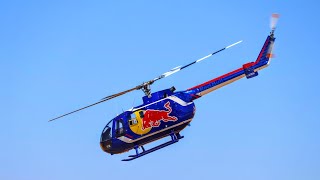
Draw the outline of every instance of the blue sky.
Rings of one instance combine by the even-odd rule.
[[[0,35],[1,98],[0,111],[1,127],[0,179],[20,180],[53,179],[111,179],[115,178],[128,179],[226,179],[265,180],[273,179],[289,180],[302,179],[315,180],[320,178],[319,85],[318,68],[320,64],[318,59],[319,25],[319,1],[211,1],[207,0],[191,1],[25,1],[13,0],[0,2]],[[281,14],[276,33],[275,57],[268,68],[261,71],[259,77],[249,80],[243,79],[216,91],[196,101],[197,112],[192,124],[181,133],[186,137],[176,144],[129,163],[119,161],[130,154],[124,154],[111,156],[100,150],[99,143],[100,133],[107,122],[123,110],[140,104],[142,93],[138,91],[52,123],[46,122],[51,118],[94,102],[105,96],[133,87],[142,82],[149,80],[174,67],[188,63],[239,40],[244,42],[196,65],[158,82],[152,87],[154,91],[174,86],[179,90],[183,90],[240,67],[244,63],[254,61],[269,32],[269,17],[274,11]]]

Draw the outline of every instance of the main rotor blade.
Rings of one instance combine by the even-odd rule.
[[[169,76],[175,73],[192,65],[199,62],[204,60],[224,50],[229,48],[242,42],[242,40],[235,43],[225,47],[206,56],[199,59],[184,66],[179,66],[175,68],[174,68],[167,72],[152,80],[142,83],[142,84],[130,89],[108,96],[107,96],[103,98],[99,101],[90,105],[84,107],[73,111],[62,115],[57,117],[50,120],[48,122],[53,121],[63,117],[74,113],[85,109],[96,105],[114,98],[125,94],[134,90],[145,89],[143,90],[147,90],[151,91],[148,88],[148,86],[152,84],[156,81]]]
[[[120,92],[121,93],[112,94],[114,95],[107,96],[101,99],[102,100],[109,99],[107,100],[114,98],[125,94],[134,90],[136,90],[140,89],[140,86],[139,86],[132,88],[128,90]]]
[[[199,59],[188,64],[183,66],[179,66],[170,70],[170,71],[164,73],[158,77],[152,80],[155,81],[156,81],[169,76],[175,73],[192,65],[199,62],[204,60],[222,51],[238,44],[242,42],[242,41],[243,40],[239,41],[223,48],[210,54]]]
[[[101,103],[109,100],[122,95],[137,89],[140,87],[138,86],[134,88],[132,88],[130,89],[119,93],[108,96],[95,103],[92,104],[79,109],[73,111],[62,115],[52,119],[47,122],[53,121],[55,120],[63,117],[74,113],[85,109]]]

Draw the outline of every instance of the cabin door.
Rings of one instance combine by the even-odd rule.
[[[114,131],[114,136],[115,138],[125,135],[125,132],[124,123],[123,119],[118,119],[114,121],[114,129],[113,133]]]

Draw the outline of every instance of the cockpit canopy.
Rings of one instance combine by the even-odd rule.
[[[103,130],[101,136],[100,142],[104,142],[111,139],[112,137],[111,127],[109,125],[113,126],[112,125],[111,123],[112,121],[112,120],[108,122],[108,123]]]
[[[99,141],[103,142],[112,139],[112,137],[119,137],[124,135],[125,133],[125,126],[127,123],[127,122],[131,120],[131,113],[133,112],[127,112],[129,111],[125,112],[108,122],[108,123],[103,130],[101,136],[101,140]]]

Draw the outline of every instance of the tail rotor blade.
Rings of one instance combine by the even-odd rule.
[[[280,16],[279,14],[275,13],[273,14],[272,14],[270,23],[270,27],[272,31],[275,31],[278,20]]]

